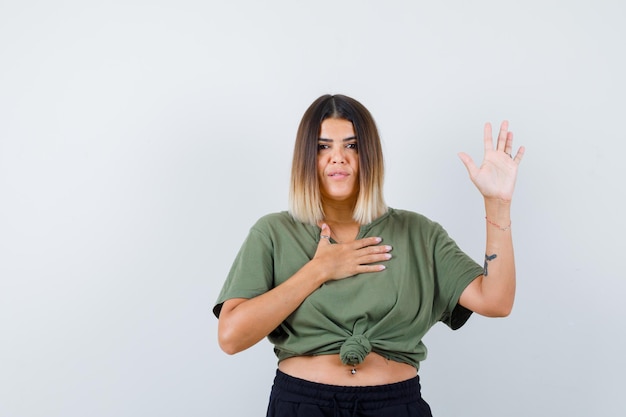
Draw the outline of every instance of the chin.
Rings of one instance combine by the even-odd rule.
[[[340,202],[352,201],[356,201],[358,194],[356,194],[352,192],[332,192],[330,193],[326,192],[322,194],[324,195],[323,196],[326,200],[330,200]]]

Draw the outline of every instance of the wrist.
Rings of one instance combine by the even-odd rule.
[[[330,276],[327,272],[323,262],[322,262],[316,258],[312,258],[306,265],[309,270],[309,275],[314,279],[310,280],[315,283],[317,289],[326,282],[330,280]]]
[[[512,200],[507,200],[495,197],[484,197],[484,204],[486,208],[505,209],[510,209],[511,204]]]
[[[511,214],[511,202],[498,199],[485,199],[485,214],[487,218],[491,221],[504,226],[510,224]]]

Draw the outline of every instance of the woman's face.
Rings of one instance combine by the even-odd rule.
[[[357,142],[353,125],[349,120],[336,118],[329,118],[322,121],[318,143],[317,167],[321,194],[324,200],[345,201],[351,200],[356,201],[359,189],[358,171],[359,165]]]

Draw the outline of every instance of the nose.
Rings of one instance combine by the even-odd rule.
[[[345,162],[345,157],[344,148],[341,146],[334,148],[332,153],[331,156],[331,163],[335,164],[336,163],[344,164]]]

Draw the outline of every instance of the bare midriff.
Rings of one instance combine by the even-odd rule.
[[[285,359],[279,363],[279,369],[284,373],[294,377],[318,383],[343,386],[368,386],[389,384],[404,381],[417,376],[417,369],[411,365],[386,359],[380,355],[372,352],[367,355],[362,363],[355,365],[347,365],[342,363],[338,354],[311,356],[298,356]]]

